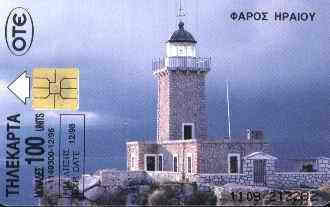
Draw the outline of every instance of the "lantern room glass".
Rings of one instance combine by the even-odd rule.
[[[166,57],[196,57],[196,49],[195,44],[191,43],[169,43],[169,41],[166,45]]]

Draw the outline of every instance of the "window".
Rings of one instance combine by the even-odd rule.
[[[229,153],[228,156],[228,173],[239,173],[240,171],[240,154],[236,153]]]
[[[188,155],[187,156],[187,173],[192,173],[192,155],[190,154]]]
[[[148,171],[155,171],[156,169],[156,155],[146,154],[145,157],[145,170]]]
[[[166,55],[169,57],[173,57],[177,56],[177,47],[174,45],[170,43],[167,43],[166,46]]]
[[[183,46],[177,46],[177,56],[186,56],[186,48]]]
[[[178,157],[179,156],[175,155],[173,157],[173,172],[178,172]]]
[[[303,164],[301,169],[300,172],[314,172],[313,165],[311,164]]]
[[[161,154],[145,154],[145,158],[144,163],[145,167],[143,168],[147,171],[163,171],[163,155]]]
[[[159,171],[163,171],[163,155],[158,155],[158,169]]]
[[[231,156],[230,159],[230,173],[237,173],[238,171],[238,161],[236,156]]]
[[[187,56],[190,57],[196,57],[195,46],[191,45],[193,46],[187,46]]]
[[[184,128],[184,139],[192,139],[192,126],[188,125],[185,125]]]
[[[194,137],[194,124],[192,123],[183,123],[182,128],[182,136],[184,140],[186,140],[193,139]]]

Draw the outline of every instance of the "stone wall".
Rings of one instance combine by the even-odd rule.
[[[244,180],[244,182],[250,185],[253,185],[253,160],[244,160],[243,164],[243,168],[244,176],[242,176],[241,180]]]
[[[157,140],[160,142],[171,140],[182,140],[182,123],[194,123],[195,128],[194,132],[196,139],[207,139],[207,121],[206,106],[205,83],[205,79],[206,73],[186,72],[176,71],[166,71],[157,73],[158,83],[158,94],[157,117]]]
[[[99,173],[100,181],[103,185],[104,186],[110,186],[113,188],[119,187],[124,185],[139,184],[150,184],[153,182],[152,178],[148,176],[148,174],[144,171],[130,171],[110,170],[101,170]]]
[[[158,154],[158,146],[156,143],[140,142],[127,142],[127,169],[130,170],[144,170],[145,166],[144,165],[144,158],[145,154]],[[134,157],[133,159],[134,163],[132,163],[132,157]]]
[[[192,158],[192,172],[197,172],[197,164],[198,154],[197,156],[198,146],[196,140],[194,141],[181,140],[179,141],[174,141],[166,143],[164,143],[158,147],[158,153],[163,155],[163,165],[164,171],[172,171],[173,173],[173,157],[174,155],[178,156],[178,171],[181,172],[187,172],[187,156],[191,156]]]
[[[274,186],[277,182],[277,178],[278,177],[274,176],[275,172],[275,160],[267,160],[266,163],[266,182],[267,186]]]
[[[150,177],[154,182],[162,183],[171,182],[181,182],[183,179],[183,175],[182,173],[172,172],[146,172],[146,176]]]
[[[206,104],[205,85],[205,81],[206,73],[188,72],[182,72],[179,71],[175,72],[171,72],[170,75],[170,139],[182,139],[182,123],[194,123],[195,129],[195,139],[200,140],[205,140],[207,137],[207,123]]]
[[[317,171],[318,171],[317,166],[317,160],[313,159],[280,159],[276,162],[276,166],[275,167],[277,172],[298,172],[302,170],[303,169],[303,165],[310,164],[312,165],[314,170]]]
[[[314,187],[318,187],[323,184],[330,183],[330,159],[325,157],[320,157],[316,159],[317,161],[317,168],[318,172],[276,172],[274,171],[269,177],[275,181],[271,184],[274,186],[283,187],[299,187],[303,186]],[[272,165],[276,165],[274,164],[272,163]]]
[[[256,143],[249,141],[238,140],[237,142],[227,142],[229,143],[217,141],[202,142],[200,145],[199,159],[200,173],[228,173],[228,153],[236,153],[240,154],[240,158],[242,159],[244,156],[256,151],[267,151],[268,144],[264,143]],[[241,160],[240,164],[240,173],[242,173],[243,164]]]
[[[234,174],[220,173],[210,174],[188,173],[157,172],[150,173],[149,176],[156,180],[162,180],[166,179],[169,181],[177,181],[194,182],[202,184],[209,184],[219,186],[224,185],[228,183],[234,183],[244,185],[258,186],[258,183],[254,183],[253,178],[253,160],[244,160],[243,169],[244,174]],[[312,187],[318,187],[323,184],[330,183],[330,171],[324,172],[313,172],[307,173],[301,172],[281,173],[275,172],[275,160],[266,160],[266,167],[265,171],[266,175],[266,186],[273,187],[287,188]]]
[[[317,159],[317,165],[318,165],[317,167],[319,172],[330,172],[330,158],[322,157],[321,157]]]
[[[160,142],[164,140],[169,140],[169,119],[170,115],[169,94],[169,80],[168,71],[164,71],[166,72],[159,73],[157,76],[158,82],[158,89],[157,116],[157,141]]]
[[[246,175],[242,174],[200,174],[173,172],[160,172],[130,171],[104,170],[99,172],[100,182],[105,186],[112,185],[112,188],[116,188],[116,186],[120,186],[128,184],[148,184],[155,183],[178,182],[187,182],[191,183],[195,182],[199,185],[203,186],[212,185],[224,185],[228,183],[239,183],[247,185],[250,183],[245,182]],[[127,181],[129,183],[123,183]]]
[[[323,172],[310,172],[312,173],[304,172],[306,173],[300,172],[285,172],[283,173],[276,173],[272,176],[276,181],[272,186],[287,188],[297,187],[297,188],[306,186],[311,187],[318,187],[329,182],[330,182],[330,172],[327,173]]]
[[[199,142],[195,139],[191,140],[183,140],[165,141],[161,144],[142,142],[127,142],[127,170],[144,170],[144,154],[150,154],[163,155],[163,171],[173,171],[173,156],[178,155],[178,170],[182,172],[187,172],[187,156],[192,156],[192,173],[228,173],[228,153],[236,153],[240,155],[240,160],[239,173],[243,173],[243,157],[251,152],[260,151],[268,151],[268,144],[260,142],[256,143],[252,141],[243,140],[238,140],[233,142],[217,141],[207,141]],[[136,164],[131,165],[132,157],[133,156]]]
[[[207,185],[222,186],[228,183],[234,183],[242,185],[257,186],[253,181],[253,172],[249,171],[242,174],[225,174],[227,173],[208,174],[165,172],[156,172],[134,171],[122,171],[102,170],[99,175],[102,183],[106,186],[111,184],[114,189],[116,185],[121,186],[124,182],[129,182],[123,184],[149,184],[154,183],[181,182],[196,183],[199,185]],[[273,172],[273,174],[267,174],[267,187],[286,188],[313,187],[318,187],[323,184],[330,183],[330,171],[326,173],[324,172],[318,172],[304,173],[300,172],[284,173],[280,173],[274,172],[272,167],[267,169],[267,173]],[[248,171],[252,165],[246,164]],[[248,163],[252,164],[252,160],[248,160]],[[269,162],[268,167],[274,163]]]
[[[228,183],[234,183],[244,185],[249,185],[254,186],[253,179],[252,175],[246,174],[187,174],[171,172],[155,172],[133,171],[124,172],[118,171],[103,171],[101,174],[101,181],[104,185],[118,183],[116,184],[121,185],[125,180],[136,183],[149,184],[155,182],[163,183],[170,182],[188,182],[192,183],[195,182],[199,184],[206,185],[213,185],[220,186],[224,185]],[[302,173],[275,173],[271,176],[273,181],[277,182],[268,183],[267,187],[268,186],[272,187],[287,188],[297,188],[306,186],[309,187],[318,187],[330,181],[330,173],[312,172],[314,173]]]
[[[330,183],[330,159],[322,157],[316,159],[318,172],[277,172],[275,168],[276,158],[263,152],[256,152],[244,157],[241,153],[241,168],[240,173],[234,174],[220,173],[228,171],[227,160],[218,158],[234,152],[238,153],[243,152],[250,150],[257,151],[265,146],[261,143],[248,143],[250,144],[238,143],[204,142],[201,143],[194,140],[177,141],[165,142],[161,145],[154,143],[135,142],[127,144],[128,152],[128,157],[133,156],[137,157],[136,162],[138,168],[133,170],[144,170],[144,154],[154,154],[163,155],[163,171],[150,172],[146,172],[145,176],[159,181],[167,180],[176,182],[183,181],[217,185],[223,185],[227,183],[235,183],[245,185],[263,185],[279,187],[299,187],[304,186],[313,187],[317,187],[325,183]],[[254,183],[254,160],[263,159],[266,161],[265,166],[265,183]],[[187,173],[186,165],[187,155],[192,155],[192,173]],[[178,173],[173,172],[173,156],[175,153],[178,157]],[[128,170],[131,170],[131,159],[128,159]],[[202,163],[209,159],[213,160],[207,165]],[[209,172],[215,171],[217,173],[203,173],[202,170]],[[129,173],[135,173],[133,171]]]
[[[287,188],[312,187],[319,187],[323,184],[330,183],[330,173],[313,172],[311,173],[291,172],[293,173],[275,173],[272,175],[268,175],[267,180],[266,186],[272,187]],[[253,175],[245,174],[184,174],[185,181],[220,186],[224,185],[228,183],[234,183],[243,185],[247,185],[254,186],[258,185],[253,182]],[[180,178],[179,174],[177,178]],[[157,175],[160,177],[162,175]]]
[[[246,178],[245,180],[246,176],[245,174],[223,174],[220,173],[216,174],[187,174],[185,175],[186,181],[190,182],[194,182],[202,184],[208,184],[215,185],[219,186],[224,185],[228,183],[238,183],[248,185],[250,184],[248,180]]]

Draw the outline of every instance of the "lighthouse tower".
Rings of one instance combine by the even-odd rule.
[[[178,140],[205,140],[207,137],[207,121],[206,106],[205,83],[206,74],[210,71],[210,58],[204,58],[198,57],[196,48],[197,42],[194,38],[184,27],[184,22],[180,20],[177,30],[172,34],[170,38],[166,43],[166,49],[165,56],[153,62],[153,73],[158,81],[158,93],[157,116],[157,142],[161,143]]]

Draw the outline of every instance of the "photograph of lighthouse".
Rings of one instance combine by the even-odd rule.
[[[229,206],[271,205],[290,206],[325,206],[330,204],[330,110],[329,106],[330,24],[329,3],[325,0],[312,1],[302,0],[239,1],[235,0],[177,0],[67,1],[47,2],[39,0],[27,2],[5,0],[0,7],[0,24],[4,29],[0,34],[4,38],[0,43],[0,104],[1,170],[0,204],[6,206],[174,206],[200,205]]]

